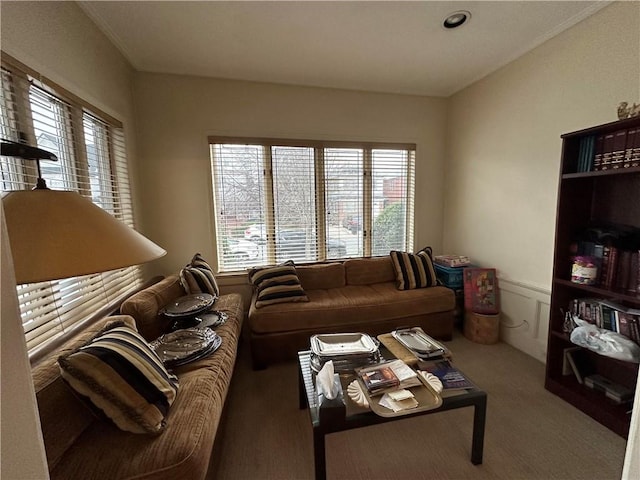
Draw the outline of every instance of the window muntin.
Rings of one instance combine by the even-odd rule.
[[[330,143],[268,140],[219,139],[212,137],[210,141],[219,272],[234,271],[257,265],[280,263],[290,259],[300,263],[352,257],[388,254],[390,249],[412,250],[413,226],[413,190],[415,146]]]

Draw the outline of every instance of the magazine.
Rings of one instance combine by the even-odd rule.
[[[450,361],[446,360],[442,360],[429,364],[421,365],[421,369],[430,373],[438,377],[443,385],[443,390],[456,390],[473,388],[473,384],[466,378],[462,372],[452,365]]]

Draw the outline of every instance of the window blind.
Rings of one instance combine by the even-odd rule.
[[[3,54],[2,83],[0,102],[0,127],[3,139],[28,143],[56,154],[58,162],[40,161],[41,174],[50,189],[75,190],[126,224],[133,226],[132,202],[128,182],[126,148],[121,126],[104,120],[75,97],[61,95],[49,86],[35,79],[31,74],[9,62],[5,64]],[[125,269],[56,281],[19,285],[17,291],[29,355],[36,355],[55,339],[79,326],[141,285],[142,279],[139,267],[130,267]],[[0,156],[1,191],[33,188],[38,172],[33,162]]]
[[[415,145],[258,139],[239,139],[210,137],[210,146],[219,271],[233,271],[256,265],[281,263],[289,259],[299,263],[354,257],[388,254],[390,250],[412,250],[413,237]]]

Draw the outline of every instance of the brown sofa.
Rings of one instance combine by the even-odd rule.
[[[257,369],[264,368],[270,363],[295,358],[296,352],[309,348],[310,335],[321,333],[360,332],[377,335],[402,327],[419,326],[429,335],[442,340],[448,340],[452,337],[455,305],[454,291],[442,286],[398,291],[395,271],[390,256],[383,257],[350,259],[345,261],[310,265],[296,266],[296,271],[310,302],[280,303],[256,308],[256,294],[252,299],[248,319],[253,367]]]
[[[129,433],[118,429],[112,422],[96,417],[83,401],[76,397],[60,377],[57,361],[59,355],[82,344],[97,333],[104,325],[118,317],[108,317],[67,341],[62,349],[52,354],[35,366],[33,374],[40,414],[42,429],[51,479],[181,479],[204,479],[207,473],[213,446],[234,366],[243,316],[240,295],[221,295],[213,308],[228,313],[227,323],[215,329],[222,339],[222,345],[210,356],[174,369],[180,385],[176,399],[168,412],[166,429],[158,435]],[[159,310],[170,301],[185,294],[176,274],[136,294],[123,303],[120,312],[133,316],[140,333],[148,340],[156,338],[166,326],[165,322],[158,314]]]

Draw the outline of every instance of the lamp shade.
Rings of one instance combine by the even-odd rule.
[[[107,271],[147,262],[165,255],[166,251],[85,198],[75,192],[44,189],[7,192],[2,198],[7,228],[14,264],[17,284],[30,283],[84,275]]]

